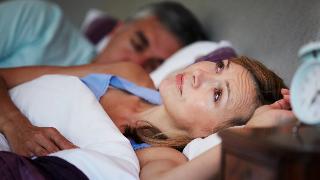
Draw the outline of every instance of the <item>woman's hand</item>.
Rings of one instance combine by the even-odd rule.
[[[18,124],[16,123],[12,123],[6,127],[5,135],[8,141],[12,151],[20,155],[31,157],[29,156],[43,156],[60,150],[67,149],[75,148],[77,147],[70,142],[58,132],[55,128],[49,127],[37,127],[32,125],[28,123],[22,123]]]
[[[290,93],[288,89],[282,89],[281,92],[284,98],[277,101],[270,105],[265,105],[258,108],[257,108],[252,117],[247,123],[245,127],[270,127],[285,124],[296,121],[296,117],[294,115],[291,110],[290,101]]]

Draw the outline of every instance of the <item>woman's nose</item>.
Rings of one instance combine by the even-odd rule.
[[[219,81],[217,78],[212,75],[212,73],[206,71],[200,70],[194,70],[192,74],[192,87],[194,88],[198,88],[202,86],[210,86],[215,85],[220,82]]]
[[[198,88],[200,87],[203,80],[203,72],[200,70],[195,70],[194,72],[193,70],[192,77],[192,84],[193,88]]]

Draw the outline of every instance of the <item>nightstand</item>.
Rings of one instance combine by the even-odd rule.
[[[294,180],[311,179],[320,179],[320,127],[300,127],[294,134],[293,130],[294,126],[286,126],[288,127],[270,128],[263,129],[265,128],[252,129],[248,128],[228,129],[219,133],[222,139],[222,178],[230,180],[234,179],[239,180],[244,179],[248,180],[255,179],[261,180],[280,179]]]

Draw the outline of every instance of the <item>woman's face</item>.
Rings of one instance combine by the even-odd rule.
[[[169,115],[175,120],[175,124],[177,128],[185,129],[193,137],[198,137],[207,136],[218,129],[229,125],[231,120],[237,118],[248,118],[252,113],[256,106],[256,91],[255,84],[252,77],[245,68],[228,60],[225,60],[218,63],[216,63],[205,61],[194,64],[178,72],[173,73],[160,83],[160,91],[164,105]]]

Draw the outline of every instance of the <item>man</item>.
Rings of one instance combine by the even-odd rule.
[[[44,1],[11,1],[0,4],[0,25],[1,29],[0,56],[0,67],[9,67],[31,65],[60,65],[64,66],[85,64],[93,62],[96,63],[106,63],[118,61],[131,61],[142,66],[149,72],[153,70],[163,62],[168,57],[180,48],[197,40],[205,40],[207,38],[201,26],[194,16],[188,10],[178,3],[172,2],[163,2],[151,4],[142,8],[125,22],[117,25],[111,33],[111,37],[109,42],[105,49],[99,54],[95,53],[95,48],[83,36],[64,16],[60,8],[56,5],[52,3]]]

